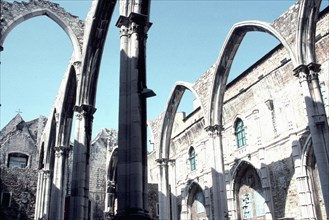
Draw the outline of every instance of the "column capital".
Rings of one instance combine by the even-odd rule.
[[[211,125],[206,127],[205,128],[205,129],[209,136],[212,137],[219,136],[223,130],[224,130],[222,125]]]
[[[148,16],[146,15],[141,14],[133,12],[131,12],[129,16],[129,21],[138,25],[142,27],[143,27],[144,31],[144,33],[147,33],[150,28],[152,25],[152,23],[148,21]]]
[[[294,69],[293,68],[294,74],[294,76],[299,77],[299,76],[301,72],[304,73],[308,74],[308,66],[303,64],[302,64],[298,66]]]
[[[158,166],[168,166],[168,163],[175,163],[175,160],[174,159],[162,158],[158,158],[159,159],[156,159],[157,164],[158,162]]]
[[[55,155],[56,157],[65,156],[67,155],[70,149],[68,147],[60,146],[56,146],[54,147],[55,151]]]
[[[85,118],[89,118],[93,119],[93,114],[96,112],[96,108],[94,106],[90,105],[83,104],[79,106],[74,106],[74,111],[77,112],[77,119],[81,120],[83,116]]]
[[[308,64],[307,66],[310,71],[319,72],[320,72],[321,68],[321,64],[313,63]]]
[[[133,12],[132,11],[128,17],[126,16],[120,15],[116,23],[116,27],[120,28],[120,36],[125,36],[130,35],[134,33],[143,34],[147,35],[146,34],[152,25],[153,24],[148,21],[148,16],[141,14]]]
[[[308,66],[307,66],[303,64],[297,67],[293,70],[294,72],[294,76],[299,78],[299,82],[301,83],[308,80],[309,72]]]

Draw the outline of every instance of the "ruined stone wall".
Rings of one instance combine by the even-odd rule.
[[[240,161],[245,161],[255,168],[264,185],[269,184],[267,190],[269,190],[274,210],[274,218],[293,218],[298,219],[302,218],[297,189],[297,174],[295,173],[290,136],[296,134],[302,147],[309,134],[307,129],[308,123],[305,108],[305,104],[302,96],[298,77],[294,76],[294,67],[287,51],[281,44],[271,51],[234,80],[228,84],[224,99],[223,120],[224,129],[222,133],[223,137],[224,162],[226,168],[225,172],[231,174],[226,176],[228,191],[235,183],[234,174],[235,165]],[[209,141],[200,112],[198,109],[196,116],[186,123],[184,114],[178,113],[175,120],[170,148],[170,159],[175,159],[176,172],[175,179],[176,188],[179,199],[180,190],[186,186],[188,180],[193,179],[197,181],[204,187],[212,181],[208,174],[211,159],[219,155],[207,155],[207,148]],[[321,64],[321,71],[319,75],[320,83],[327,114],[329,110],[329,55],[328,51],[329,45],[329,9],[327,8],[321,15],[317,24],[316,35],[316,53],[317,63]],[[299,2],[289,8],[287,12],[274,21],[272,25],[278,29],[294,50],[296,32],[298,23],[297,16],[300,7]],[[205,96],[209,96],[209,83],[213,78],[214,70],[211,68],[195,82],[194,88],[201,97],[202,106],[210,106]],[[243,119],[246,136],[247,146],[238,149],[234,132],[234,123],[237,117]],[[196,151],[197,172],[191,172],[189,166],[188,151],[192,145]],[[150,163],[153,180],[157,173],[156,163]],[[158,155],[151,152],[149,159],[154,160]],[[209,195],[208,200],[211,204],[211,187]],[[233,204],[238,210],[236,199]],[[159,132],[154,132],[156,137],[160,136]],[[169,172],[169,177],[173,178],[173,174]]]
[[[246,160],[252,164],[259,170],[261,166],[259,159],[259,149],[265,148],[263,163],[267,163],[268,167],[274,212],[276,218],[281,218],[288,217],[298,219],[302,217],[299,205],[296,176],[292,155],[292,144],[289,139],[289,135],[293,132],[296,132],[300,138],[306,139],[309,133],[305,130],[308,125],[304,103],[299,84],[299,79],[294,76],[293,65],[289,61],[286,63],[282,62],[284,58],[289,59],[287,52],[282,46],[278,46],[276,50],[273,51],[255,65],[250,68],[248,72],[243,73],[240,77],[228,85],[225,95],[224,113],[224,129],[223,138],[225,163],[232,167],[236,159]],[[324,86],[324,94],[328,89],[329,78],[323,76],[327,76],[329,55],[327,51],[329,38],[327,33],[329,21],[328,16],[323,16],[318,24],[317,31],[322,36],[317,39],[316,49],[317,59],[321,65],[320,80],[320,84]],[[245,128],[247,146],[238,149],[236,145],[236,138],[234,134],[234,121],[238,116],[243,120]],[[277,22],[284,18],[288,19],[289,15],[286,15],[276,21]],[[294,10],[297,6],[293,6],[290,10]],[[271,99],[271,105],[267,101]]]
[[[1,130],[0,147],[0,191],[2,196],[5,193],[10,193],[10,206],[8,207],[1,206],[0,211],[0,219],[33,219],[34,217],[37,176],[38,157],[36,144],[39,131],[43,129],[44,123],[44,116],[26,123],[19,114],[11,120],[5,128]],[[20,153],[28,156],[27,168],[8,168],[9,153]]]
[[[18,168],[10,169],[5,166],[1,165],[0,172],[1,177],[0,182],[0,192],[11,192],[11,202],[9,208],[5,207],[0,207],[0,219],[33,219],[34,217],[35,203],[37,183],[37,171],[29,168],[22,169]]]

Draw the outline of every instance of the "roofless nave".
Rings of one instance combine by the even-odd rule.
[[[280,216],[275,199],[275,188],[270,184],[273,180],[268,155],[272,146],[267,145],[263,134],[250,130],[250,134],[240,133],[246,128],[242,123],[248,121],[248,112],[235,113],[232,117],[237,121],[231,126],[241,129],[231,133],[240,134],[235,158],[236,164],[228,162],[225,146],[228,138],[226,129],[228,129],[225,106],[224,92],[229,90],[226,85],[229,72],[234,57],[245,34],[251,31],[265,32],[278,39],[282,45],[278,50],[289,56],[286,72],[282,73],[296,76],[298,87],[292,86],[303,98],[287,105],[292,109],[296,107],[305,109],[298,121],[289,120],[288,139],[281,139],[288,143],[292,152],[293,167],[298,183],[295,190],[298,195],[298,205],[292,209],[309,219],[320,218],[326,214],[318,210],[313,192],[317,191],[323,199],[323,209],[329,213],[329,144],[328,119],[320,83],[324,82],[328,92],[328,78],[319,79],[320,67],[328,69],[328,54],[320,52],[328,47],[328,29],[324,28],[328,18],[327,14],[323,15],[321,24],[319,18],[320,0],[300,0],[284,16],[272,23],[256,21],[244,21],[233,26],[226,39],[217,61],[209,71],[207,85],[200,83],[191,84],[183,82],[175,85],[164,113],[159,119],[159,125],[152,127],[154,136],[156,159],[158,163],[159,219],[193,219],[197,217],[208,219],[246,219],[250,218],[275,219],[292,215],[288,210],[285,216]],[[93,114],[96,110],[95,101],[99,68],[106,36],[116,1],[98,1],[93,3],[86,21],[82,21],[68,13],[56,4],[48,1],[37,1],[8,3],[1,0],[2,13],[0,42],[2,46],[10,30],[31,17],[46,15],[60,25],[71,39],[74,51],[66,74],[38,145],[39,167],[35,213],[35,219],[62,219],[67,215],[72,219],[88,219],[90,215],[89,200],[89,163]],[[117,163],[109,172],[116,173],[110,182],[115,198],[107,205],[117,208],[113,219],[149,219],[148,208],[146,134],[146,98],[155,94],[146,86],[146,69],[145,60],[147,32],[151,25],[149,19],[150,1],[120,1],[120,16],[116,24],[120,29],[120,103]],[[175,149],[174,123],[178,105],[186,88],[196,95],[199,103],[197,123],[192,123],[191,127],[202,127],[199,137],[188,144],[196,147],[188,146],[189,163],[195,164],[190,168],[199,169],[198,160],[192,163],[193,159],[205,154],[210,156],[209,161],[204,163],[202,175],[188,174],[183,184],[172,179],[174,175],[168,166],[179,162],[181,157],[170,152]],[[304,162],[305,148],[314,153],[319,180],[320,190],[312,190],[308,180],[307,166],[312,166]],[[264,208],[259,212],[249,205],[241,203],[252,191],[242,194],[245,184],[259,193]],[[75,136],[74,140],[72,170],[70,182],[70,195],[66,195],[68,154],[73,120],[75,120]],[[198,195],[202,195],[198,201],[204,206],[204,211],[194,212],[193,205]],[[278,137],[284,120],[276,123],[272,140]],[[255,183],[247,182],[243,183],[244,174],[239,169],[249,173]],[[271,111],[276,108],[276,102],[274,98],[265,103]],[[305,136],[309,137],[306,148],[301,143],[300,138]],[[245,145],[253,139],[258,140],[255,147]],[[246,153],[240,150],[245,147],[255,149]],[[186,184],[186,189],[179,194],[178,188]],[[234,169],[230,177],[227,173],[228,169]],[[248,214],[241,206],[250,208]],[[252,111],[263,111],[261,107]],[[257,162],[251,160],[257,155]],[[317,32],[321,32],[319,41]],[[276,120],[274,116],[272,112],[272,121]],[[240,178],[239,184],[234,178]],[[254,199],[251,205],[258,203]],[[316,46],[322,43],[325,47]],[[242,106],[243,111],[248,111]],[[257,118],[264,117],[260,114]]]

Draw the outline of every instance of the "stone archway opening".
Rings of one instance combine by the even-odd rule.
[[[198,184],[193,182],[190,186],[188,192],[188,196],[187,203],[189,215],[189,219],[207,219],[207,217],[205,205],[205,198],[204,193],[202,189]]]
[[[4,44],[4,51],[1,52],[1,68],[2,76],[1,80],[2,96],[2,106],[3,110],[14,113],[18,108],[22,109],[22,114],[29,118],[35,118],[39,117],[39,113],[48,114],[51,105],[52,106],[62,79],[72,52],[72,46],[68,37],[63,30],[50,19],[44,16],[40,16],[29,19],[23,22],[14,28],[8,35]],[[33,71],[26,73],[26,66],[33,67]],[[42,31],[42,35],[36,36],[34,30]],[[28,104],[23,107],[18,105],[27,101],[28,99]],[[33,56],[29,49],[27,49],[33,44]],[[38,114],[35,116],[35,106],[38,106]],[[31,79],[35,79],[33,84],[25,83],[31,81]],[[12,60],[15,60],[15,65],[10,65]],[[44,48],[48,48],[46,51]],[[16,100],[14,103],[12,100]]]
[[[259,176],[255,168],[251,165],[247,163],[242,163],[239,167],[236,174],[234,182],[234,192],[236,203],[237,210],[237,215],[238,219],[246,219],[265,220],[265,215],[266,205],[265,201],[264,194]]]
[[[327,218],[327,216],[324,203],[322,191],[320,183],[320,179],[317,165],[316,160],[314,153],[313,146],[311,146],[313,145],[309,146],[308,153],[306,153],[306,164],[305,169],[307,177],[308,175],[307,181],[308,187],[309,185],[310,192],[312,196],[315,212],[317,219],[322,220],[328,219]]]
[[[106,189],[105,204],[105,214],[109,219],[113,219],[117,209],[117,173],[118,155],[118,151],[117,147],[112,150],[108,164],[107,171]]]

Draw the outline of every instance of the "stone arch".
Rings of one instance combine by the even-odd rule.
[[[296,33],[296,40],[297,38],[296,48],[297,60],[299,64],[307,64],[316,62],[315,49],[315,42],[316,26],[320,7],[322,0],[301,0],[301,5],[298,17],[299,17],[298,21],[298,25]]]
[[[117,190],[116,192],[117,184],[117,174],[118,154],[118,148],[117,146],[112,149],[112,150],[109,157],[109,161],[107,164],[107,175],[105,203],[105,212],[108,217],[113,217],[115,213],[115,209],[117,196]]]
[[[17,2],[9,3],[1,0],[1,9],[2,14],[1,21],[1,25],[2,27],[0,37],[0,46],[2,46],[8,34],[12,30],[18,25],[23,22],[34,17],[46,15],[48,17],[56,23],[63,29],[70,39],[74,50],[73,55],[76,61],[81,60],[82,46],[83,42],[84,24],[78,17],[74,16],[67,12],[61,7],[57,4],[47,1],[41,0],[42,1]]]
[[[53,170],[54,162],[54,158],[55,156],[54,151],[56,132],[56,109],[54,109],[53,112],[52,117],[51,117],[49,122],[47,122],[48,126],[47,125],[48,129],[46,130],[45,128],[44,132],[47,132],[42,135],[46,136],[45,140],[44,141],[46,148],[44,152],[45,153],[44,158],[44,163],[45,167],[43,167],[47,170]]]
[[[319,175],[316,164],[316,159],[313,148],[312,143],[312,138],[310,134],[302,149],[301,161],[302,169],[301,169],[298,177],[299,181],[303,186],[302,188],[304,191],[298,193],[305,196],[300,198],[300,206],[302,206],[302,210],[304,210],[304,215],[306,212],[309,217],[313,217],[317,219],[325,219],[327,218],[320,184]],[[308,194],[309,199],[305,198]]]
[[[160,139],[159,158],[169,158],[169,150],[171,134],[174,122],[174,119],[179,105],[184,93],[186,89],[190,90],[196,97],[200,101],[200,97],[198,93],[193,89],[193,85],[191,83],[179,81],[180,82],[176,82],[171,92],[169,100],[167,103],[164,118],[163,116],[163,121],[161,130]],[[204,115],[205,115],[204,108],[200,102],[201,107],[203,114]]]
[[[211,213],[206,213],[205,198],[204,190],[197,181],[193,180],[188,180],[187,183],[184,191],[185,191],[183,199],[182,204],[186,204],[186,207],[182,207],[181,218],[182,219],[186,219],[190,220],[195,219],[202,219],[202,218],[206,219],[206,216],[210,214]],[[201,213],[192,213],[194,209],[196,212],[195,208],[197,208],[195,203],[197,199],[196,196],[200,192],[203,198],[203,202],[199,201],[203,207],[204,211],[200,214]],[[197,218],[197,214],[202,215],[198,217]]]
[[[76,71],[73,65],[71,65],[67,76],[64,83],[65,83],[64,95],[58,104],[60,106],[57,106],[59,114],[58,125],[58,136],[56,145],[58,146],[62,146],[69,147],[70,143],[70,139],[73,119],[74,113],[74,108],[76,101],[77,86]]]
[[[238,49],[243,39],[247,32],[253,31],[264,32],[269,34],[279,40],[289,53],[291,59],[294,66],[296,66],[296,59],[292,49],[281,34],[277,31],[268,23],[263,22],[259,21],[245,21],[236,24],[232,27],[225,41],[221,51],[215,65],[215,75],[212,87],[212,91],[209,102],[210,104],[209,115],[206,122],[209,125],[222,125],[222,116],[224,93],[226,88],[226,84],[227,80],[233,60]]]
[[[232,173],[233,185],[233,195],[235,202],[235,209],[233,214],[235,215],[234,217],[238,219],[253,218],[266,215],[266,207],[264,187],[261,180],[261,174],[259,170],[255,168],[252,164],[246,161],[242,160],[236,166]]]

